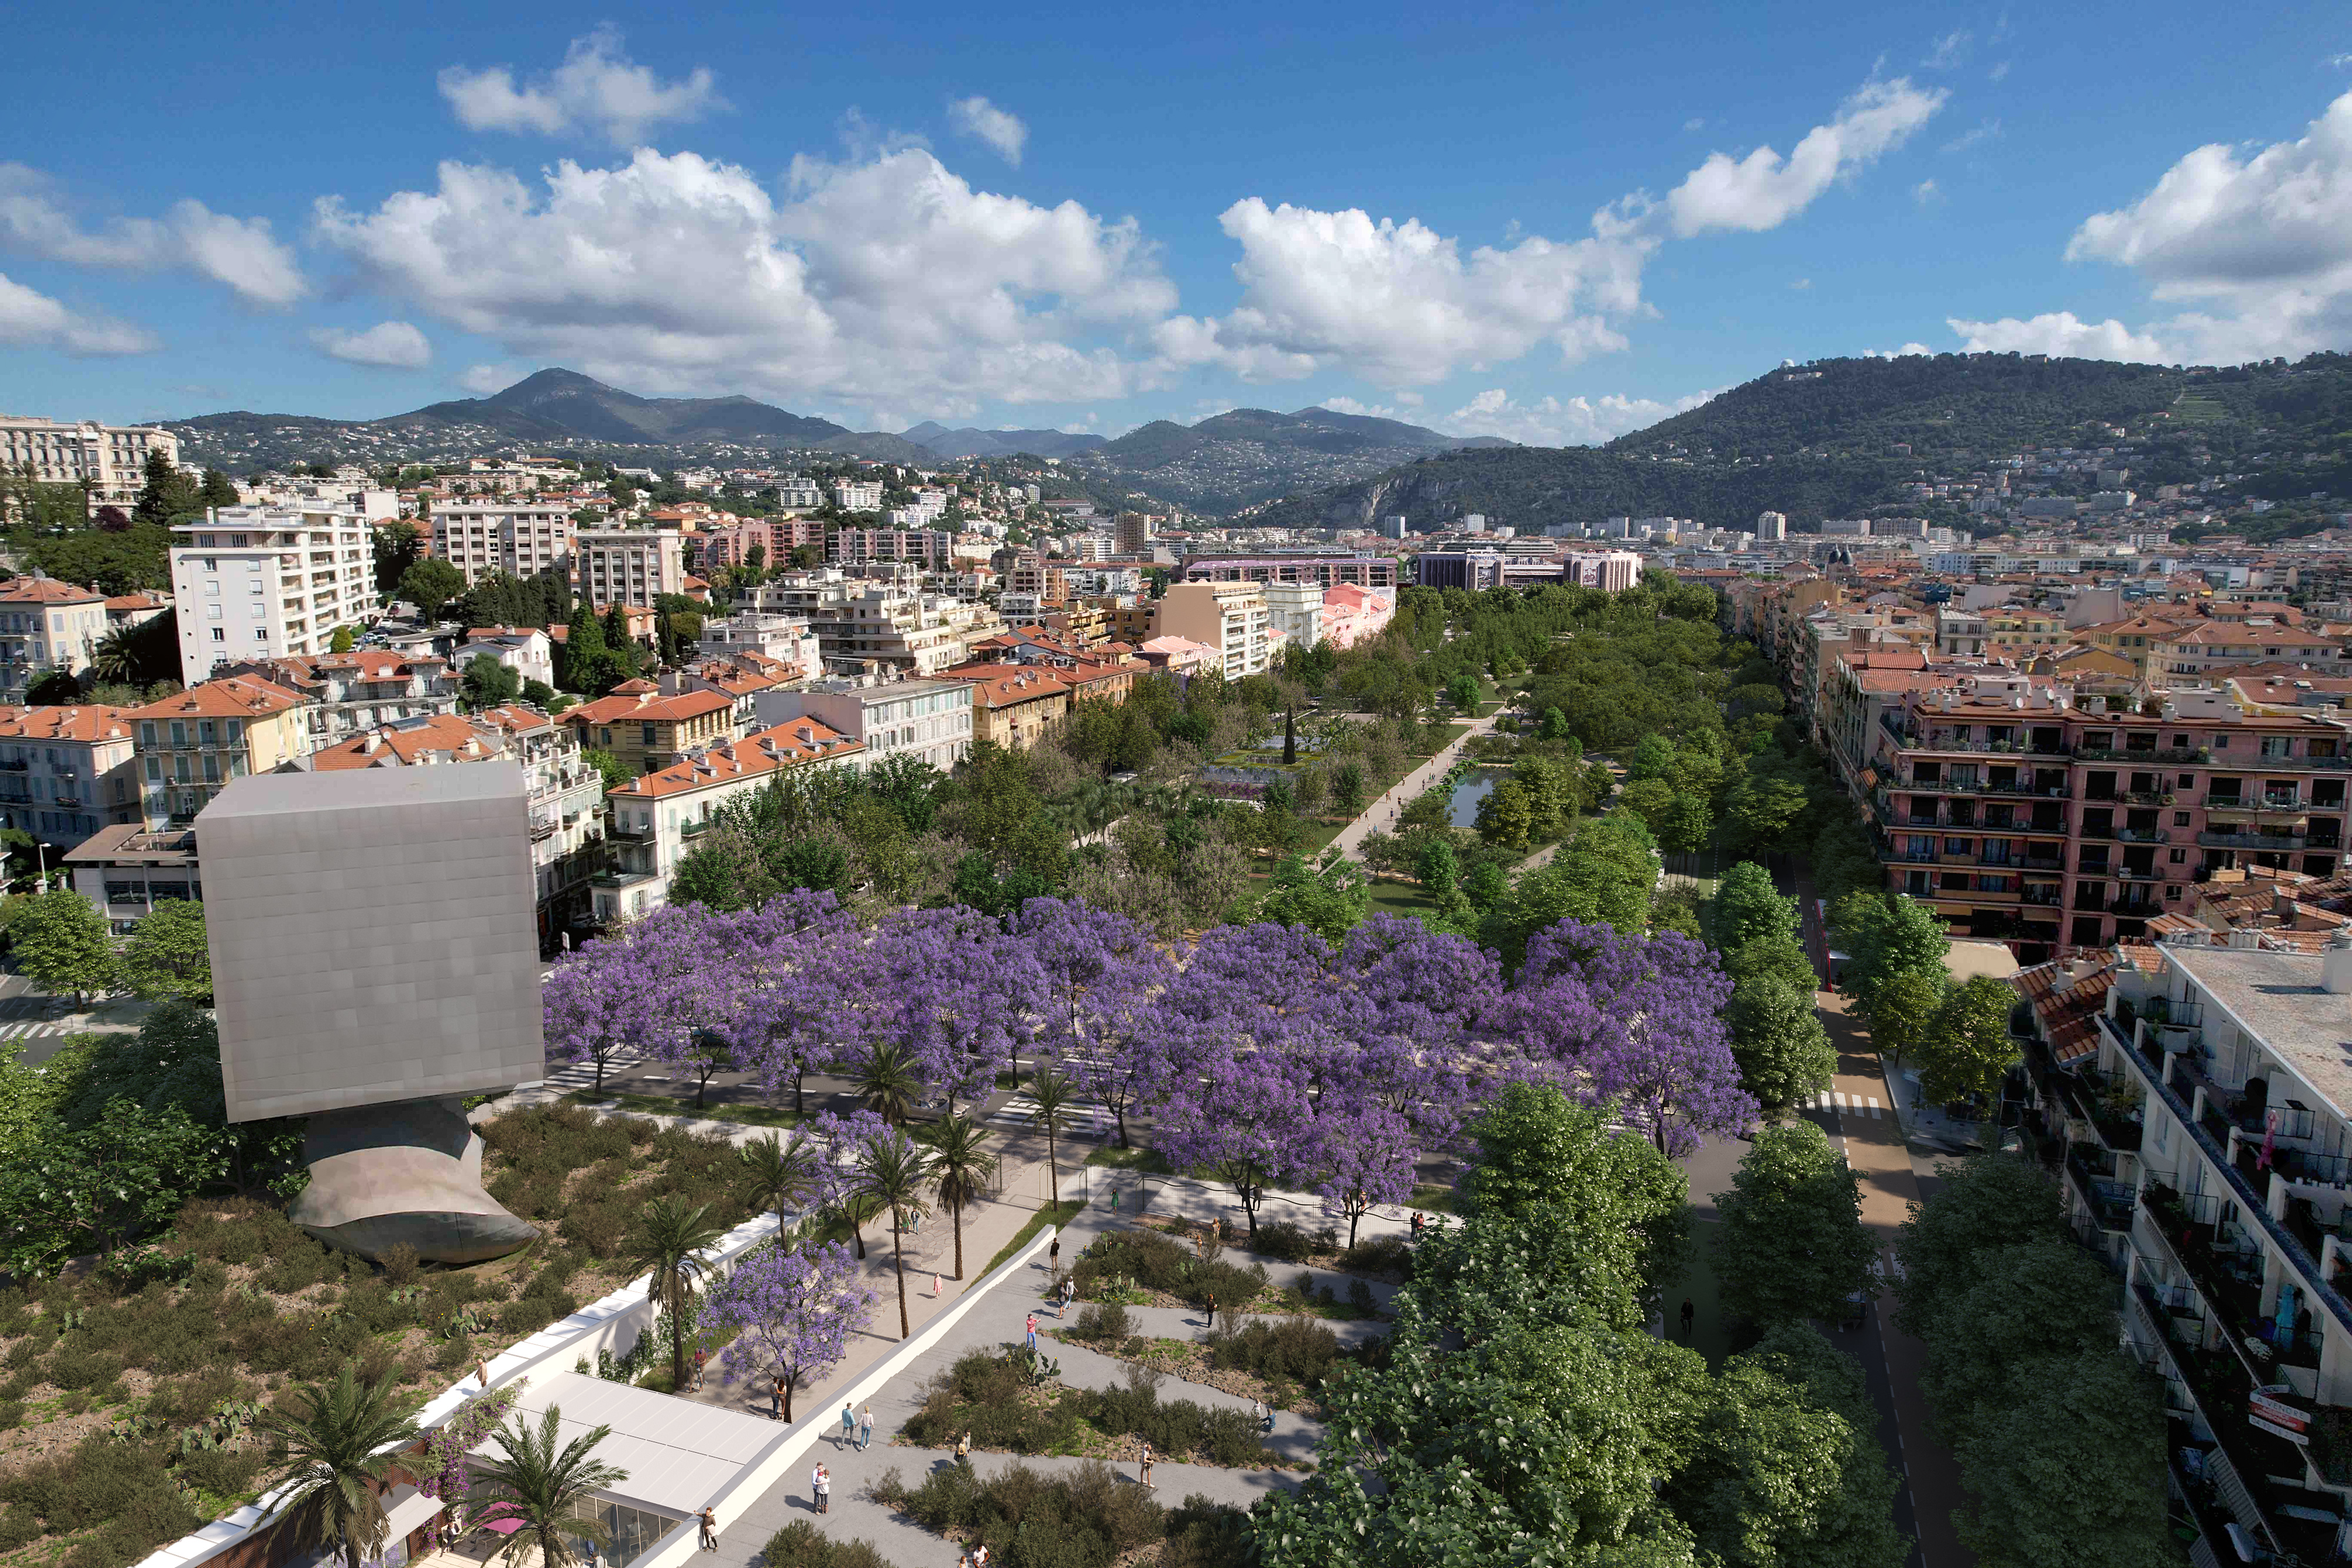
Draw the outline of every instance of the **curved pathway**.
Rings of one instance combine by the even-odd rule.
[[[1329,845],[1349,858],[1358,858],[1362,839],[1370,832],[1391,830],[1403,806],[1445,776],[1471,739],[1492,732],[1498,719],[1511,712],[1505,708],[1471,721],[1465,733],[1390,788],[1334,837]]]

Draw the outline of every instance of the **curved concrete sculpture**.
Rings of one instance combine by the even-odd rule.
[[[464,1115],[461,1098],[452,1096],[314,1113],[310,1119],[304,1145],[311,1182],[289,1207],[289,1218],[326,1245],[377,1261],[394,1245],[406,1244],[425,1260],[461,1265],[503,1256],[539,1238],[537,1228],[504,1209],[481,1186],[482,1143]]]

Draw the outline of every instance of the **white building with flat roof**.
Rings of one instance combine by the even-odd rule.
[[[673,529],[623,528],[580,528],[573,538],[577,592],[601,611],[615,603],[652,608],[660,595],[683,593],[686,577],[682,537]]]
[[[171,564],[184,679],[192,684],[207,679],[215,665],[257,658],[327,653],[338,627],[358,627],[377,618],[370,523],[358,512],[242,507],[216,508],[204,521],[175,526]]]
[[[0,467],[16,476],[28,473],[39,483],[90,485],[92,505],[129,506],[136,501],[144,485],[144,466],[150,455],[159,453],[178,465],[178,437],[164,430],[149,427],[115,427],[94,421],[66,423],[43,417],[0,414]]]
[[[567,566],[572,554],[574,528],[570,511],[558,504],[496,503],[449,501],[435,504],[432,515],[432,554],[463,572],[468,586],[499,573],[526,578]]]
[[[860,764],[866,766],[894,756],[908,756],[946,772],[969,754],[973,733],[972,686],[965,681],[920,679],[869,685],[836,680],[815,682],[802,687],[757,694],[754,705],[761,726],[779,726],[810,716],[864,746]]]

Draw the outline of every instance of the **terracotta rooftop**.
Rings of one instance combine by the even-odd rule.
[[[803,716],[754,734],[742,740],[719,746],[662,769],[641,776],[608,792],[614,800],[648,800],[667,798],[766,776],[802,763],[842,760],[863,753],[865,747],[820,721]]]
[[[243,717],[268,716],[283,712],[312,700],[300,693],[257,677],[238,675],[209,681],[173,695],[127,711],[131,719],[183,719],[190,717]]]
[[[311,754],[310,766],[318,771],[418,765],[432,761],[490,760],[504,749],[503,737],[495,730],[456,714],[430,716],[373,728]]]
[[[128,738],[132,733],[129,723],[131,709],[100,705],[19,707],[0,706],[0,739],[61,740],[82,742]]]
[[[81,587],[36,574],[13,579],[0,585],[0,602],[17,604],[74,604],[104,601],[107,596],[93,587]]]
[[[650,683],[635,681],[626,683],[606,697],[569,709],[562,716],[565,723],[594,725],[620,722],[679,722],[732,709],[732,698],[724,692],[695,691],[665,696]]]

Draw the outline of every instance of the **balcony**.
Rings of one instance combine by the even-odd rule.
[[[714,825],[709,819],[698,819],[689,821],[683,824],[680,831],[682,837],[689,840],[699,837]]]
[[[2260,1247],[2242,1220],[2199,1219],[2211,1203],[2210,1198],[2187,1199],[2156,1183],[2144,1192],[2160,1236],[2225,1332],[2224,1338],[2257,1385],[2273,1383],[2278,1365],[2317,1371],[2323,1337],[2315,1328],[2282,1329],[2273,1317],[2262,1313],[2263,1262]]]
[[[2155,764],[2181,764],[2210,760],[2210,751],[2206,748],[2095,748],[2082,747],[2075,749],[2074,755],[2078,761],[2105,761]]]
[[[2124,828],[2115,831],[2114,837],[2124,841],[2147,844],[2151,843],[2158,844],[2170,842],[2170,834],[2165,830]]]
[[[2309,837],[2300,834],[2236,833],[2200,831],[2196,840],[2201,846],[2242,851],[2301,851],[2310,844]]]
[[[609,836],[616,840],[637,842],[650,842],[656,837],[657,830],[649,824],[642,826],[626,824],[616,821],[609,831]]]
[[[2112,1152],[2075,1144],[2067,1154],[2066,1167],[2069,1179],[2101,1231],[2121,1233],[2130,1228],[2134,1197],[2129,1186],[2116,1178],[2116,1162]]]
[[[2134,883],[2160,883],[2166,880],[2163,873],[2156,867],[2135,868],[2126,866],[2116,870],[2112,874],[2123,881]]]
[[[2208,799],[2206,809],[2209,819],[2226,821],[2302,821],[2307,819],[2309,809],[2293,800],[2233,800],[2216,801]]]

